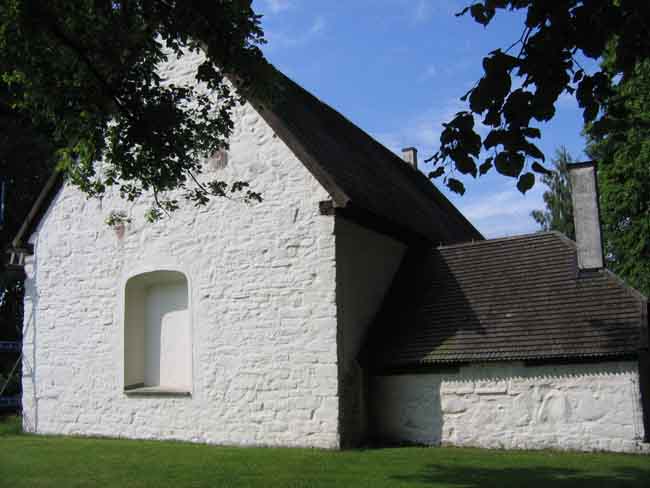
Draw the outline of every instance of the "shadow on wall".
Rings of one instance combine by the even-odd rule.
[[[594,287],[609,286],[608,278],[600,273],[586,275],[576,280],[569,253],[561,282],[552,281],[537,289],[535,261],[525,269],[532,274],[523,281],[516,266],[482,266],[479,259],[466,257],[462,248],[446,252],[410,250],[395,280],[385,304],[373,329],[362,360],[371,375],[369,414],[374,440],[401,441],[436,445],[440,442],[488,447],[558,447],[581,450],[588,439],[591,449],[632,450],[642,437],[636,368],[629,359],[625,365],[601,361],[593,364],[539,364],[508,361],[467,364],[459,370],[446,370],[430,362],[480,358],[494,359],[496,351],[505,357],[543,347],[546,352],[563,355],[575,354],[573,347],[581,348],[581,343],[595,344],[594,351],[624,351],[632,338],[638,338],[638,309],[634,307],[619,321],[594,317],[584,311]],[[545,299],[531,304],[527,300],[533,288],[537,295],[555,299],[565,292],[565,286],[580,305],[566,313],[580,326],[561,328],[552,322],[554,315],[539,311]],[[622,289],[619,295],[607,295],[613,302],[633,307]]]
[[[370,440],[372,444],[379,446],[392,445],[398,446],[403,445],[440,445],[442,440],[443,418],[441,403],[440,381],[433,382],[426,375],[418,376],[410,376],[409,381],[403,381],[403,375],[383,377],[378,382],[377,378],[371,378],[370,387],[371,394],[369,404],[371,408],[370,422],[371,432]]]
[[[366,338],[367,330],[380,307],[403,258],[405,249],[404,244],[348,221],[337,216],[335,222],[337,267],[336,274],[337,333],[337,341],[339,360],[340,416],[339,427],[342,447],[352,447],[360,445],[365,439],[367,432],[367,379],[364,371],[357,359],[359,351]]]
[[[485,331],[452,271],[439,253],[426,246],[409,249],[393,282],[387,298],[369,335],[370,339],[362,352],[361,359],[370,373],[368,395],[369,441],[374,444],[405,442],[438,445],[442,440],[443,418],[441,388],[442,377],[433,383],[428,375],[410,376],[410,381],[402,381],[399,369],[386,371],[383,366],[388,358],[419,362],[430,352],[438,348],[461,330],[479,336],[484,335]],[[441,302],[454,313],[443,317],[431,312],[430,303]],[[439,365],[431,369],[432,374],[450,376],[458,372],[458,368]],[[377,381],[373,380],[373,374],[393,374],[379,377],[386,379],[388,384],[382,384],[381,391],[377,391]]]

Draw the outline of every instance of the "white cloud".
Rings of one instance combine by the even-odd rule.
[[[410,115],[405,113],[403,119],[405,121],[401,127],[393,131],[381,132],[375,132],[374,137],[396,153],[403,147],[414,146],[423,156],[430,157],[439,148],[440,136],[443,129],[443,124],[452,120],[457,112],[468,110],[466,103],[457,98],[452,98],[438,107],[427,110],[419,114]],[[476,131],[484,138],[490,128],[481,123],[480,118],[476,118]]]
[[[325,20],[322,16],[318,16],[313,22],[308,32],[308,35],[313,36],[318,34],[324,31],[326,27],[326,22]]]
[[[418,81],[422,82],[436,77],[438,74],[438,70],[435,65],[429,65],[418,78]]]
[[[409,117],[409,114],[404,114],[405,123],[399,128],[393,131],[376,133],[375,136],[379,141],[395,152],[399,152],[402,147],[412,146],[417,147],[420,154],[429,156],[437,149],[443,122],[448,122],[454,115],[458,111],[463,109],[463,105],[459,100],[453,99],[444,104],[440,107],[428,110],[422,113]]]
[[[462,198],[452,197],[455,204],[461,211],[485,236],[490,238],[528,233],[539,230],[538,226],[529,214],[534,210],[544,208],[542,195],[547,188],[538,180],[533,188],[523,196],[517,189],[514,179],[508,178],[498,191],[484,192],[476,196],[469,192]]]
[[[270,30],[267,29],[266,34],[269,49],[280,48],[290,48],[304,45],[308,43],[325,32],[327,25],[326,19],[321,16],[317,16],[309,26],[307,30],[301,33],[292,33]]]
[[[293,6],[291,0],[266,0],[269,9],[273,14],[278,13],[287,10]]]
[[[431,4],[426,0],[418,0],[415,7],[413,15],[415,22],[423,22],[427,21],[430,17],[432,8]]]
[[[533,188],[524,195],[520,193],[516,187],[516,180],[495,174],[490,174],[476,180],[469,177],[461,179],[467,188],[467,192],[462,197],[447,190],[441,179],[434,182],[475,226],[486,236],[490,238],[534,232],[539,228],[530,215],[532,210],[545,208],[542,195],[546,188],[538,179]],[[404,114],[405,123],[397,130],[380,133],[374,133],[374,137],[397,154],[401,154],[401,148],[413,146],[419,150],[420,168],[426,175],[432,166],[422,162],[437,151],[443,122],[449,122],[458,111],[466,109],[466,104],[457,99],[452,99],[435,109],[430,109],[408,119],[408,114]],[[484,138],[487,128],[481,124],[476,129]]]
[[[418,23],[424,23],[429,21],[435,14],[453,14],[461,10],[461,4],[456,0],[418,0],[414,3],[413,0],[408,0],[408,4],[413,5],[413,9],[411,15],[413,22]]]

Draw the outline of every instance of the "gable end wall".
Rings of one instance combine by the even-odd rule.
[[[24,428],[29,432],[181,440],[236,445],[339,447],[334,218],[320,215],[318,202],[329,198],[326,192],[249,104],[234,113],[236,124],[225,170],[206,165],[207,176],[228,181],[245,180],[262,193],[265,202],[252,206],[219,199],[198,210],[187,203],[170,218],[148,225],[142,217],[148,202],[129,204],[113,194],[101,200],[89,200],[73,187],[63,187],[32,238],[36,251],[26,267],[23,381]],[[191,397],[133,397],[123,393],[123,285],[131,275],[154,269],[177,269],[187,276],[190,290],[193,379]],[[198,57],[189,57],[165,67],[162,74],[175,83],[188,82]],[[110,210],[125,210],[133,219],[122,234],[103,224]]]

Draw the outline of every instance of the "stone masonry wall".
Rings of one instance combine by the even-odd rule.
[[[32,239],[37,250],[27,266],[23,377],[24,425],[27,431],[40,433],[118,436],[133,438],[177,439],[220,444],[339,447],[334,217],[320,216],[318,202],[329,196],[249,104],[235,112],[236,125],[226,167],[207,161],[207,176],[228,181],[245,180],[263,194],[264,202],[253,206],[221,199],[198,209],[187,203],[170,218],[152,225],[144,222],[143,213],[150,202],[128,203],[111,194],[101,201],[88,199],[69,185],[62,189]],[[137,273],[159,269],[179,270],[188,278],[192,341],[192,389],[190,397],[137,397],[124,395],[123,297],[126,280]],[[163,68],[161,73],[176,84],[191,82],[191,69],[201,58],[188,56]],[[111,210],[125,210],[133,220],[121,234],[103,223]]]
[[[505,363],[497,365],[463,367],[456,373],[380,376],[371,379],[371,398],[373,426],[379,438],[385,441],[497,448],[596,450],[631,452],[650,452],[649,444],[642,444],[643,426],[636,364],[632,362],[611,362],[587,365],[531,366]]]

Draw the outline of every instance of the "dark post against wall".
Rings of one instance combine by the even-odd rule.
[[[650,333],[648,325],[648,303],[646,303],[643,319],[641,347],[639,353],[639,385],[641,397],[644,432],[644,442],[650,442],[650,344]]]

